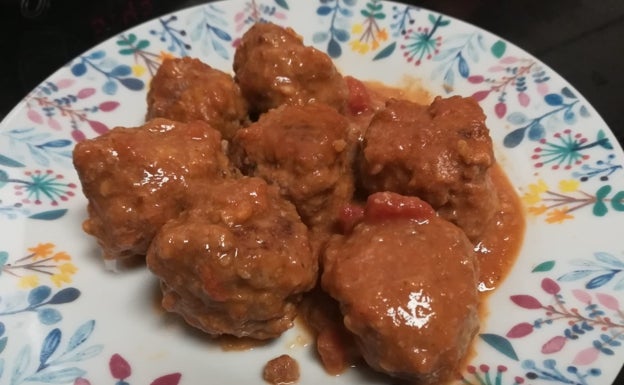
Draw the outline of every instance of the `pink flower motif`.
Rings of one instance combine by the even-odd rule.
[[[96,92],[95,88],[84,88],[79,91],[77,95],[78,98],[83,99],[87,98],[91,96]]]
[[[509,297],[515,304],[523,308],[528,309],[538,309],[542,308],[542,304],[535,297],[528,295],[514,295]]]
[[[578,352],[574,359],[572,363],[575,365],[587,365],[592,363],[598,358],[600,351],[593,347],[589,347]]]
[[[516,57],[512,56],[507,56],[500,60],[501,63],[506,64],[512,64],[517,62],[520,60]]]
[[[596,297],[600,303],[601,304],[607,308],[611,310],[618,311],[620,308],[619,301],[614,297],[610,295],[601,293],[597,293]]]
[[[518,100],[521,106],[525,107],[528,106],[530,102],[530,98],[528,94],[524,92],[520,92],[518,95]]]
[[[541,286],[542,288],[546,293],[554,295],[560,292],[560,286],[553,280],[549,278],[546,278],[542,280]]]
[[[132,370],[130,365],[121,355],[117,354],[113,354],[110,359],[109,363],[109,367],[111,374],[114,378],[119,380],[123,380],[127,378],[131,375]]]
[[[567,340],[566,337],[562,336],[555,336],[545,343],[542,347],[541,352],[545,354],[550,354],[558,352],[563,349]]]
[[[64,79],[60,79],[60,80],[56,82],[56,86],[60,89],[68,88],[74,84],[75,80],[70,78],[66,78]]]
[[[591,297],[586,291],[578,289],[574,289],[573,291],[572,289],[572,293],[576,299],[585,304],[590,304],[591,302]]]
[[[27,115],[28,119],[35,123],[39,124],[43,123],[43,119],[41,115],[36,111],[32,109],[29,109],[27,113]]]
[[[541,82],[537,84],[537,90],[540,95],[545,95],[549,93],[549,89],[548,85],[545,82]]]
[[[62,129],[61,125],[60,124],[57,120],[52,117],[49,117],[47,120],[47,125],[51,128],[58,131]]]
[[[507,106],[504,102],[500,102],[495,105],[495,112],[498,118],[503,118],[506,114],[507,110]]]
[[[520,338],[525,336],[533,332],[533,325],[529,323],[525,322],[517,324],[513,327],[507,332],[506,336],[510,338]]]

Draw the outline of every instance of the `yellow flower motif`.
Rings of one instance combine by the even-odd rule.
[[[581,182],[579,180],[573,179],[569,179],[567,180],[562,180],[560,181],[558,186],[560,191],[563,192],[568,192],[568,193],[577,191],[579,186]]]
[[[370,47],[369,47],[368,43],[357,40],[354,40],[350,42],[350,43],[352,50],[360,54],[365,54],[369,51]]]
[[[386,29],[384,28],[377,32],[377,39],[379,39],[381,41],[386,41],[388,38],[388,33]]]
[[[63,264],[58,267],[61,272],[61,273],[71,275],[75,274],[77,270],[77,267],[73,264],[69,262]]]
[[[160,51],[160,58],[161,62],[166,60],[167,59],[171,59],[175,58],[175,54],[174,56],[171,52],[165,51]]]
[[[541,197],[539,193],[528,192],[523,195],[521,199],[528,205],[534,205],[540,202],[541,201]]]
[[[355,23],[357,24],[353,24],[352,27],[351,32],[356,35],[358,35],[362,33],[364,29],[364,28],[363,24],[359,23]]]
[[[34,275],[28,275],[21,277],[19,281],[18,282],[18,286],[21,288],[25,289],[37,287],[39,284],[39,280],[38,276]]]
[[[543,205],[539,205],[541,206],[532,206],[528,208],[528,211],[529,213],[537,216],[542,214],[548,210],[547,206]]]
[[[53,274],[51,277],[52,282],[58,287],[60,287],[65,283],[71,283],[71,274],[63,273],[59,273],[61,274]]]
[[[548,191],[548,187],[544,180],[540,179],[536,184],[530,184],[529,187],[529,191],[541,194],[547,191]]]
[[[547,191],[548,187],[543,180],[539,180],[536,184],[530,184],[528,187],[528,192],[522,196],[522,200],[528,205],[535,205],[541,201],[541,194]]]
[[[33,259],[44,258],[45,258],[51,255],[55,246],[53,243],[40,243],[36,246],[27,249],[32,253],[33,253]]]
[[[568,208],[567,207],[563,207],[563,208],[553,210],[547,214],[546,222],[549,223],[560,223],[564,221],[565,220],[574,218],[574,216],[569,214],[568,212]]]
[[[132,66],[132,73],[137,77],[139,77],[143,75],[146,71],[147,70],[145,66],[138,64]]]

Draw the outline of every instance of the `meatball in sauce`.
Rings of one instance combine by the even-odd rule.
[[[349,121],[329,106],[317,102],[304,105],[285,105],[271,110],[260,117],[259,121],[237,132],[233,142],[234,163],[245,173],[263,178],[279,187],[282,195],[294,203],[305,224],[320,237],[325,238],[333,231],[340,208],[351,201],[354,188],[354,181],[351,169],[353,154],[353,145],[349,138]]]
[[[230,140],[238,129],[248,122],[248,108],[246,100],[242,96],[239,86],[234,81],[231,75],[210,66],[195,58],[184,57],[166,59],[161,65],[151,81],[147,97],[147,119],[162,117],[182,122],[189,122],[195,120],[203,120],[221,132],[223,138]]]
[[[329,56],[313,47],[304,45],[301,37],[290,28],[284,28],[271,23],[256,23],[243,36],[236,50],[233,63],[235,78],[249,104],[251,113],[257,115],[285,104],[295,104],[299,105],[315,102],[325,103],[339,110],[344,108],[347,96],[347,88],[346,83]]]
[[[362,186],[369,193],[388,191],[420,197],[432,205],[440,215],[461,227],[471,240],[477,240],[483,233],[486,226],[493,218],[498,206],[498,199],[489,171],[495,160],[489,131],[485,125],[485,115],[474,99],[457,97],[445,98],[438,97],[428,107],[405,100],[391,99],[387,101],[385,108],[375,114],[364,135],[361,154],[357,166]]]
[[[362,359],[373,369],[399,380],[421,385],[443,384],[457,374],[479,327],[479,314],[485,293],[497,287],[513,263],[523,238],[524,220],[519,198],[496,159],[483,112],[476,101],[460,96],[411,101],[400,92],[340,74],[327,54],[306,45],[292,29],[259,22],[244,33],[235,51],[232,76],[192,58],[165,59],[152,81],[147,99],[147,122],[138,128],[116,128],[101,137],[77,144],[73,159],[88,202],[88,217],[82,228],[98,240],[107,260],[146,255],[147,268],[161,281],[163,307],[209,335],[270,341],[290,329],[299,313],[316,333],[318,354],[328,373],[338,374]],[[291,359],[283,355],[267,365],[263,378],[272,383],[295,381],[299,375]]]
[[[226,178],[233,173],[228,159],[222,150],[220,133],[204,122],[183,123],[160,118],[147,121],[143,126],[130,128],[118,127],[99,137],[78,143],[73,151],[73,161],[82,185],[83,191],[88,200],[88,219],[83,222],[83,230],[97,238],[106,259],[113,260],[144,255],[154,235],[167,221],[176,217],[184,210],[194,204],[199,184],[204,184],[208,181]]]
[[[292,204],[280,196],[276,187],[270,186],[262,179],[244,177],[206,186],[206,195],[201,203],[165,224],[155,237],[147,254],[147,267],[160,278],[163,295],[162,304],[166,310],[180,314],[190,324],[213,336],[224,334],[261,339],[275,338],[293,325],[297,305],[303,293],[311,289],[316,282],[318,262],[311,251],[306,229]]]
[[[408,197],[388,192],[371,194],[367,201],[362,220],[358,221],[348,235],[334,237],[325,251],[321,286],[339,302],[345,326],[353,335],[363,357],[372,368],[390,375],[420,384],[439,384],[457,372],[479,325],[476,259],[472,245],[461,229],[439,217],[427,203],[415,197]]]

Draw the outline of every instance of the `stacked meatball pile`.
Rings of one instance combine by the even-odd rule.
[[[317,321],[331,305],[338,310],[324,317],[336,327],[319,329],[319,354],[331,372],[354,356],[362,357],[372,368],[412,383],[434,384],[452,377],[478,328],[477,275],[474,246],[497,210],[497,197],[488,170],[495,162],[483,112],[471,98],[436,98],[429,107],[398,99],[380,100],[359,81],[341,75],[327,55],[309,46],[291,29],[265,23],[255,25],[243,35],[234,57],[232,76],[193,58],[166,59],[153,79],[147,98],[148,110],[144,126],[129,128],[117,127],[100,137],[77,144],[73,157],[88,203],[88,217],[82,228],[97,239],[108,261],[145,256],[148,268],[161,280],[164,307],[212,336],[225,334],[263,339],[275,338],[292,326],[303,297],[312,291],[330,299],[306,314]],[[322,330],[340,330],[341,338],[327,338]]]

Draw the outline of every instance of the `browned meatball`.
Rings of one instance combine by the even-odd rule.
[[[318,266],[317,259],[311,252],[306,229],[292,204],[280,196],[276,187],[270,186],[262,179],[244,177],[209,186],[204,192],[208,195],[192,209],[164,225],[153,241],[147,255],[147,265],[161,280],[164,297],[162,303],[166,310],[180,314],[190,324],[212,335],[228,334],[263,339],[276,337],[293,325],[297,305],[303,292],[310,290],[315,284]]]
[[[132,128],[117,127],[97,138],[77,143],[73,153],[73,161],[82,185],[83,191],[88,201],[89,218],[83,224],[84,230],[97,238],[107,259],[118,259],[138,255],[144,255],[153,236],[167,220],[178,216],[181,211],[190,205],[192,198],[188,196],[197,183],[207,179],[221,178],[230,173],[228,159],[222,151],[220,133],[203,122],[183,123],[157,118],[140,127]]]
[[[335,67],[331,59],[324,53],[312,47],[304,46],[302,39],[290,28],[285,28],[269,23],[258,23],[251,27],[243,36],[235,54],[233,65],[236,80],[239,84],[243,94],[250,104],[250,109],[255,115],[284,104],[304,104],[310,102],[320,102],[325,103],[337,109],[343,109],[347,98],[347,89],[345,81]]]
[[[248,117],[247,104],[232,76],[210,66],[195,58],[185,57],[164,60],[151,82],[147,97],[147,119],[158,117],[163,117],[182,122],[189,122],[195,120],[203,120],[220,131],[225,139],[230,139],[238,128],[247,123]]]
[[[322,281],[323,288],[340,303],[345,326],[352,332],[365,360],[373,369],[419,384],[440,384],[457,374],[458,367],[478,329],[478,312],[477,279],[473,247],[461,229],[437,216],[428,204],[416,197],[407,197],[392,193],[377,193],[369,196],[363,220],[357,223],[349,235],[333,238],[326,251]]]
[[[351,199],[354,187],[353,177],[351,169],[352,151],[348,141],[348,121],[332,108],[322,104],[315,103],[301,106],[293,105],[285,105],[264,114],[258,122],[238,131],[233,141],[233,145],[237,160],[234,161],[244,172],[258,176],[278,185],[282,194],[294,203],[304,222],[315,229],[330,229],[333,225],[341,207]]]
[[[406,195],[415,195],[430,203],[440,215],[461,227],[472,241],[476,242],[498,209],[498,198],[488,170],[495,162],[492,143],[482,110],[474,99],[456,96],[444,99],[437,97],[430,106],[423,106],[409,101],[392,99],[387,102],[386,107],[375,115],[365,134],[358,168],[362,184],[369,193],[380,191],[391,191]]]

